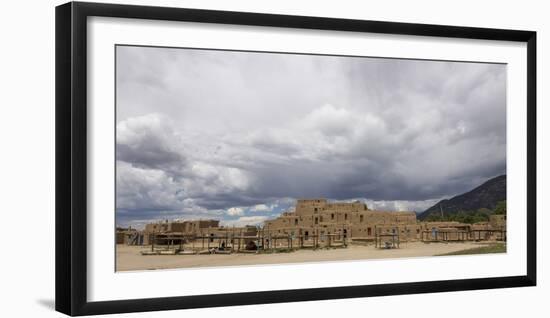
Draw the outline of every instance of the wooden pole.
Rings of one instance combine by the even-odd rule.
[[[242,233],[242,229],[240,232],[238,243],[238,251],[240,251],[241,245]]]
[[[286,248],[290,248],[290,233],[286,238]]]
[[[400,248],[400,234],[398,231],[397,242],[397,247]]]
[[[316,234],[317,244],[317,248],[321,248],[322,243],[321,238],[321,233],[318,229]]]
[[[288,248],[292,248],[292,238],[289,233],[287,240],[287,244],[288,242],[287,246]]]

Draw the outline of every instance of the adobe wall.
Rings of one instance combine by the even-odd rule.
[[[365,211],[368,209],[366,205],[362,203],[358,202],[347,203],[335,202],[329,202],[325,199],[318,198],[320,199],[301,199],[297,200],[295,214],[301,216],[324,213],[339,212],[343,213],[348,212],[348,213],[352,212]]]
[[[192,234],[197,233],[207,228],[219,226],[219,220],[193,220],[189,221],[163,222],[152,223],[146,224],[144,232],[149,233],[155,233],[178,232],[188,234]]]

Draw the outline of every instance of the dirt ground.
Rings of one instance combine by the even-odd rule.
[[[411,242],[402,244],[399,249],[378,249],[371,245],[366,246],[358,245],[351,245],[347,248],[310,250],[304,249],[286,253],[256,254],[247,254],[235,253],[227,255],[218,254],[204,255],[140,255],[141,250],[150,250],[150,247],[120,245],[116,245],[117,265],[117,271],[125,271],[182,268],[223,266],[270,264],[331,261],[394,258],[433,256],[487,245],[482,243],[469,242],[453,243],[432,243]]]

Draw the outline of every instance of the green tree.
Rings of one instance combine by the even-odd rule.
[[[493,212],[488,209],[483,208],[475,211],[463,210],[459,211],[455,213],[448,213],[443,216],[436,214],[432,214],[427,217],[426,221],[430,222],[443,221],[454,221],[471,224],[479,222],[484,222],[489,220],[489,215]]]
[[[507,208],[506,205],[506,200],[502,201],[500,201],[498,202],[496,207],[494,211],[494,214],[499,215],[506,215]]]
[[[477,211],[478,214],[483,214],[488,215],[492,214],[492,211],[490,209],[486,208],[479,208]]]

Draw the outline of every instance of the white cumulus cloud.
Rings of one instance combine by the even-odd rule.
[[[227,210],[227,214],[231,216],[239,216],[244,214],[244,209],[240,207],[232,207]]]

